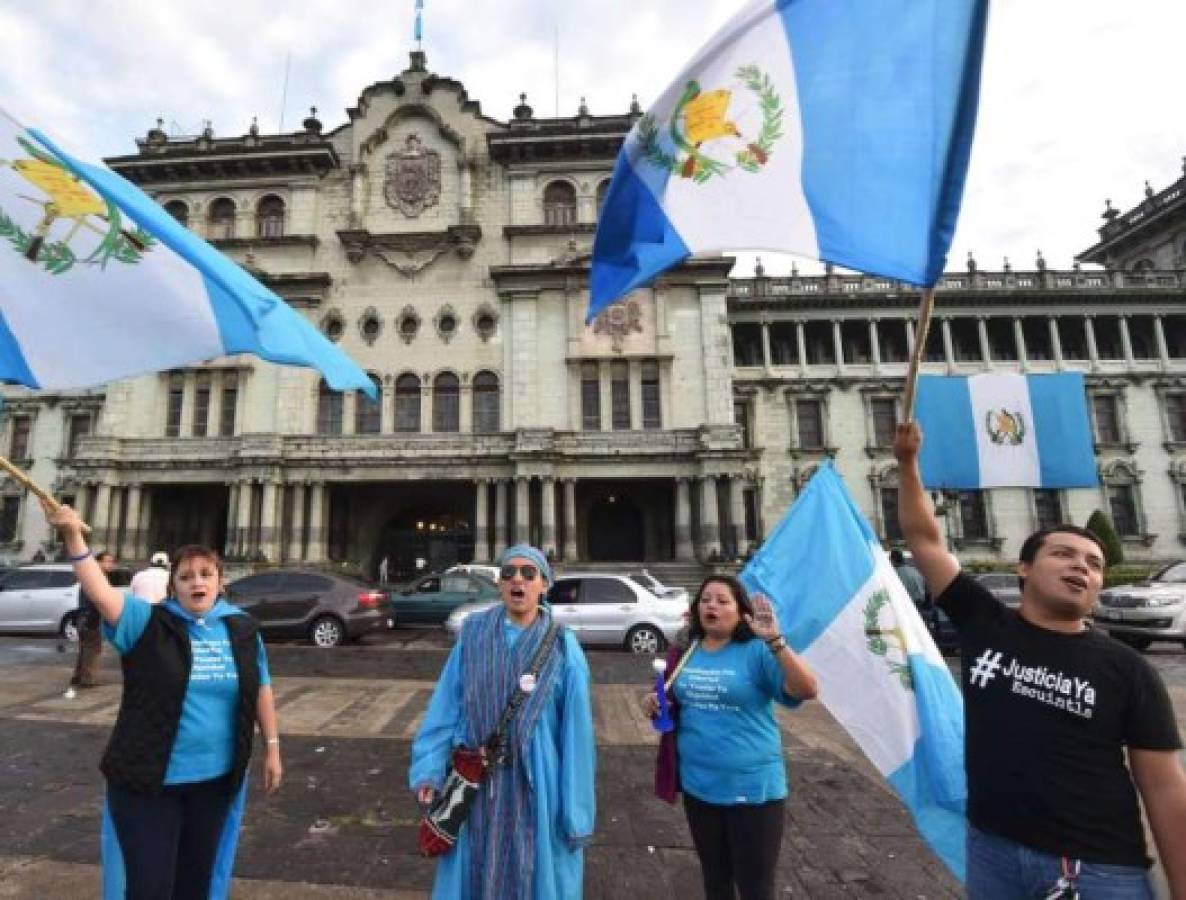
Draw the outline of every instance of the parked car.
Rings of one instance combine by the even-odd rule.
[[[1181,642],[1186,647],[1186,561],[1180,561],[1163,569],[1144,581],[1112,587],[1101,592],[1094,616],[1097,626],[1104,628],[1113,636],[1138,649],[1146,649],[1155,641]]]
[[[318,647],[332,647],[372,632],[391,628],[391,616],[386,592],[353,577],[299,569],[278,569],[241,578],[227,585],[226,594],[228,601],[254,616],[264,638],[306,638]]]
[[[11,569],[0,575],[0,631],[27,633],[57,634],[71,641],[78,640],[77,617],[79,597],[79,586],[71,565],[50,563]]]
[[[456,608],[464,604],[497,602],[500,596],[497,586],[482,573],[471,574],[451,570],[441,574],[433,574],[421,577],[403,588],[390,592],[390,599],[394,619],[397,624],[443,624]]]
[[[990,572],[974,575],[975,579],[992,593],[994,597],[1009,607],[1015,609],[1020,607],[1021,597],[1020,577],[1014,573]]]
[[[672,600],[681,600],[687,603],[691,600],[687,589],[679,587],[670,587],[662,583],[644,568],[639,572],[630,574],[630,578],[638,584],[651,591],[655,596]]]
[[[444,574],[451,574],[458,573],[480,575],[497,585],[500,575],[500,567],[492,564],[465,563],[455,565],[446,570]]]
[[[685,624],[689,606],[686,599],[673,599],[657,596],[628,576],[600,573],[569,573],[558,578],[549,591],[546,599],[557,621],[571,629],[583,646],[618,646],[638,654],[654,654],[663,650]],[[456,637],[467,616],[493,605],[496,600],[466,604],[455,609],[446,620],[446,629]]]

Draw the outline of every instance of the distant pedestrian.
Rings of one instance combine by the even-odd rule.
[[[594,780],[595,754],[588,664],[574,634],[565,627],[554,631],[552,614],[539,603],[553,577],[544,553],[523,543],[502,554],[499,586],[503,603],[468,617],[441,674],[412,749],[409,783],[423,807],[429,807],[443,787],[453,751],[463,746],[474,751],[490,742],[505,711],[512,709],[505,741],[489,747],[488,758],[493,761],[454,846],[439,858],[432,898],[445,900],[580,900],[583,887],[583,848],[593,835],[595,802]],[[516,696],[521,705],[509,706]]]
[[[154,604],[162,602],[168,594],[169,580],[169,558],[167,553],[158,550],[152,554],[149,567],[139,571],[133,576],[130,587],[131,593],[140,598]]]
[[[97,685],[102,645],[101,619],[98,611],[80,584],[79,591],[79,603],[76,621],[78,636],[78,651],[75,669],[70,681],[70,687],[90,688]],[[110,576],[117,566],[116,557],[109,551],[101,551],[94,556],[104,576]]]
[[[1186,899],[1186,774],[1178,755],[1182,745],[1168,693],[1157,673],[1139,653],[1086,624],[1103,584],[1105,553],[1097,536],[1077,526],[1060,524],[1031,534],[1020,548],[1021,606],[1010,610],[977,581],[961,571],[959,562],[947,551],[920,476],[918,460],[923,438],[916,423],[899,424],[893,448],[898,464],[899,521],[908,546],[935,599],[959,631],[966,720],[965,749],[968,790],[967,889],[969,900],[1022,900],[1033,897],[1132,900],[1152,900],[1139,793],[1174,897]]]
[[[891,563],[895,570],[897,575],[917,609],[924,611],[928,606],[927,588],[926,583],[922,575],[912,563],[906,561],[904,554],[900,549],[894,548],[889,554]]]
[[[777,863],[781,846],[788,788],[780,734],[774,714],[774,702],[792,708],[817,696],[818,682],[805,661],[791,650],[781,633],[770,601],[759,595],[749,598],[743,585],[732,576],[712,575],[702,583],[690,610],[689,646],[672,648],[669,658],[676,718],[674,774],[679,777],[674,790],[683,792],[685,812],[702,871],[706,900],[774,900]],[[658,697],[652,692],[644,697],[644,708],[653,718],[658,712]]]
[[[169,598],[156,605],[112,587],[84,543],[82,521],[72,508],[44,506],[47,519],[59,532],[78,581],[104,621],[104,632],[121,657],[123,692],[117,718],[100,765],[108,786],[102,837],[104,897],[222,900],[229,896],[230,879],[246,792],[246,775],[257,725],[264,740],[263,787],[269,794],[279,787],[282,775],[277,719],[264,646],[254,619],[222,599],[223,570],[216,551],[192,545],[177,550]]]
[[[387,584],[389,580],[389,558],[386,554],[381,560],[378,567],[378,572],[379,582],[382,584]]]

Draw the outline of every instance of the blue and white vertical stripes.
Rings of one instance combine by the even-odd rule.
[[[1065,488],[1097,486],[1099,482],[1083,376],[1079,373],[1024,375],[1017,373],[993,373],[966,377],[944,376],[921,376],[918,383],[916,417],[925,435],[920,457],[920,470],[926,488],[981,489],[998,487]]]
[[[973,136],[988,0],[753,0],[739,12],[701,50],[633,128],[619,155],[594,242],[588,317],[694,253],[757,249],[796,253],[920,285],[932,285],[941,274],[958,215]]]
[[[147,372],[164,370],[230,354],[250,353],[276,363],[317,368],[337,390],[361,389],[377,400],[374,385],[359,366],[272,291],[262,285],[243,268],[185,228],[135,186],[108,169],[75,159],[38,131],[24,128],[0,109],[0,380],[53,390],[87,387]]]
[[[960,880],[965,873],[966,790],[963,705],[959,690],[884,551],[829,462],[818,471],[788,513],[740,575],[749,591],[762,593],[773,601],[783,630],[794,650],[811,666],[820,683],[820,698],[905,803],[922,837]]]

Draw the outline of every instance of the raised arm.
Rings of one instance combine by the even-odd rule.
[[[898,508],[899,524],[916,566],[923,576],[933,597],[938,597],[951,583],[959,572],[959,563],[945,548],[940,527],[921,479],[918,462],[918,457],[923,438],[921,430],[916,422],[898,423],[894,440],[893,451],[898,463]]]
[[[75,574],[79,581],[81,589],[92,602],[105,622],[113,626],[118,622],[124,607],[124,593],[112,587],[107,578],[87,546],[83,536],[83,523],[78,513],[68,506],[61,506],[52,510],[43,501],[42,505],[48,522],[58,530],[63,540],[65,551],[72,563]]]

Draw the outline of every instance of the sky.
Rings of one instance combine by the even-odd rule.
[[[407,68],[415,0],[88,0],[0,0],[0,103],[10,114],[92,157],[128,154],[159,115],[169,133],[194,134],[208,118],[218,136],[242,135],[256,116],[262,131],[294,130],[314,104],[327,130],[341,125],[363,89]],[[1074,255],[1094,243],[1106,197],[1123,211],[1141,201],[1146,179],[1157,191],[1181,177],[1186,146],[1186,117],[1179,106],[1186,67],[1179,36],[1186,32],[1186,2],[1170,0],[992,0],[980,111],[965,199],[947,268],[962,269],[971,250],[981,269],[999,269],[1007,256],[1015,268],[1032,268],[1038,249],[1052,268],[1070,268]],[[431,71],[460,80],[485,115],[506,121],[523,90],[538,116],[574,115],[583,96],[593,114],[624,113],[635,93],[645,108],[740,4],[733,0],[425,0],[423,45]],[[785,272],[791,260],[766,257],[769,274]],[[753,257],[742,255],[735,274],[747,274]]]

